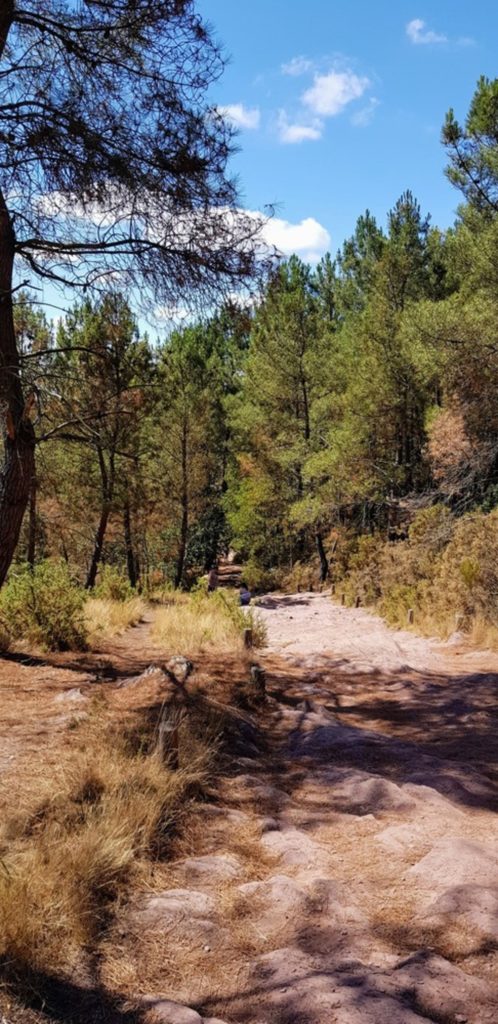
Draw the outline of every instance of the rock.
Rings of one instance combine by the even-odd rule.
[[[184,684],[194,669],[193,663],[181,655],[177,655],[170,658],[165,666],[166,670],[172,674],[176,680],[182,684]]]
[[[488,889],[482,886],[469,884],[452,888],[448,890],[428,907],[426,912],[423,916],[424,923],[430,922],[442,926],[446,931],[451,921],[465,923],[473,935],[478,934],[480,940],[490,939],[498,943],[498,891],[494,889]]]
[[[210,896],[200,891],[184,889],[171,889],[159,895],[149,897],[142,909],[138,912],[138,916],[146,919],[147,923],[153,924],[159,921],[169,924],[172,919],[184,917],[195,918],[204,918],[214,915],[216,907],[214,899]]]
[[[152,663],[150,666],[137,676],[125,679],[119,684],[120,688],[125,689],[133,689],[138,688],[148,682],[153,682],[161,688],[166,688],[171,689],[173,685],[171,680],[161,667]]]
[[[242,877],[244,872],[240,861],[236,856],[229,854],[221,854],[217,855],[209,855],[186,859],[183,863],[183,867],[189,880],[216,884],[223,881],[231,881]]]
[[[215,901],[205,893],[193,890],[175,889],[149,898],[143,906],[132,916],[132,925],[141,930],[145,929],[161,934],[167,935],[170,942],[183,944],[192,951],[208,945],[213,949],[219,949],[227,940],[226,930],[220,927],[215,913],[216,907]]]
[[[82,692],[79,688],[74,688],[61,693],[54,699],[58,702],[63,703],[81,703],[86,702],[87,698]]]
[[[380,776],[365,777],[361,772],[351,772],[348,778],[338,785],[334,786],[331,796],[331,802],[334,807],[344,813],[351,813],[360,815],[373,814],[384,811],[402,811],[413,810],[416,806],[415,800],[403,792],[403,788]]]
[[[381,776],[350,768],[335,767],[316,773],[298,795],[301,800],[321,804],[326,802],[330,810],[335,810],[341,813],[365,816],[385,811],[394,811],[399,812],[412,810],[417,806],[413,796],[405,791],[404,787],[400,786]]]
[[[404,853],[408,848],[412,853],[417,844],[426,844],[427,840],[426,830],[422,823],[413,822],[409,822],[405,824],[390,826],[375,835],[374,840],[380,843],[387,849],[395,853]]]
[[[266,939],[274,938],[290,927],[302,927],[305,919],[307,906],[307,892],[291,878],[284,875],[276,875],[263,882],[254,882],[245,884],[238,887],[238,891],[250,902],[251,908],[250,926],[256,928],[257,932]]]
[[[494,1008],[495,1014],[498,1004],[498,988],[496,984],[469,975],[454,964],[435,954],[430,955],[420,952],[401,962],[389,979],[389,985],[394,985],[412,993],[423,1007],[428,1016],[434,1015],[437,1019],[444,1007],[445,1017],[455,1019],[457,1014],[466,1019],[468,1008],[472,1007],[472,1024],[479,1024],[488,1018],[486,1012]],[[491,1019],[496,1020],[494,1015]]]
[[[292,947],[286,947],[261,956],[254,964],[254,980],[262,994],[260,998],[265,1008],[265,1015],[260,1021],[304,1021],[308,1024],[323,1024],[334,1021],[346,1024],[431,1024],[430,1018],[419,1011],[412,1011],[405,1000],[406,990],[399,997],[384,991],[379,983],[384,976],[355,960],[339,961],[331,965],[327,958],[320,960]]]
[[[326,848],[312,839],[304,832],[297,829],[288,828],[281,831],[269,831],[263,837],[261,842],[266,851],[278,857],[283,864],[291,866],[302,866],[310,869],[316,865],[323,867],[324,860],[328,860],[328,852]]]
[[[480,843],[457,837],[450,837],[438,841],[427,855],[409,869],[408,874],[420,880],[429,890],[443,892],[450,888],[473,885],[488,887],[498,886],[498,857],[494,848],[485,846]]]
[[[197,1012],[186,1006],[171,1000],[158,997],[150,996],[143,999],[144,1004],[148,1009],[147,1017],[150,1024],[203,1024],[203,1020]]]

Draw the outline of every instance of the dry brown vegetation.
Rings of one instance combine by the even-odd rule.
[[[164,764],[157,750],[154,733],[144,722],[136,721],[133,730],[116,726],[105,706],[98,702],[88,720],[74,727],[73,740],[57,770],[41,774],[24,795],[16,812],[7,816],[1,831],[0,894],[0,955],[12,975],[23,975],[32,971],[67,975],[84,967],[86,948],[97,940],[113,904],[133,877],[146,871],[149,858],[164,855],[185,801],[206,782],[217,745],[210,731],[201,742],[187,715],[182,726],[182,763],[176,772]]]
[[[251,610],[246,614],[236,605],[234,595],[221,593],[209,595],[200,592],[193,595],[179,594],[172,594],[165,605],[157,610],[152,628],[152,636],[170,649],[180,653],[194,656],[202,652],[243,651],[243,629],[251,626],[256,646],[263,642],[264,636],[263,626]]]
[[[128,628],[139,623],[144,617],[147,607],[146,603],[142,598],[135,596],[122,601],[105,598],[90,598],[85,605],[85,623],[88,634],[88,641],[92,647],[101,640],[115,637],[122,634]]]
[[[414,611],[414,628],[427,635],[437,635],[446,638],[457,629],[465,630],[472,642],[496,648],[498,644],[498,529],[498,515],[496,511],[487,514],[477,511],[456,520],[442,504],[419,511],[410,526],[406,540],[388,543],[379,535],[366,535],[360,538],[340,537],[333,569],[335,590],[345,594],[347,603],[352,604],[358,597],[362,605],[375,606],[391,625],[406,627],[409,608]]]

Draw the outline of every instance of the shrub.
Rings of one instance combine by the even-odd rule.
[[[93,595],[97,598],[105,600],[120,601],[126,601],[135,596],[135,592],[126,576],[113,566],[105,565],[99,573],[99,580],[97,585],[93,591]]]
[[[445,506],[436,505],[419,512],[410,526],[407,540],[394,543],[384,542],[380,536],[358,538],[355,550],[351,547],[347,565],[347,574],[340,588],[351,598],[358,593],[364,604],[374,603],[391,624],[405,626],[408,609],[414,608],[416,625],[422,630],[447,635],[454,630],[456,615],[463,615],[465,627],[476,636],[495,637],[498,624],[498,509],[490,513],[475,512],[457,520]]]
[[[27,565],[15,568],[11,573],[7,583],[0,593],[0,617],[12,639],[23,639],[51,650],[85,649],[87,640],[84,618],[85,592],[75,583],[65,562],[44,561],[31,570]]]
[[[498,510],[488,514],[474,513],[464,517],[457,522],[452,539],[444,551],[433,583],[434,601],[438,609],[444,614],[462,613],[468,620],[477,618],[491,625],[498,625]]]
[[[260,566],[256,562],[249,560],[244,567],[244,579],[251,592],[256,593],[265,593],[277,589],[280,584],[278,573],[270,569],[266,569]]]

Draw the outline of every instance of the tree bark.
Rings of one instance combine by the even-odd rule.
[[[315,535],[316,544],[320,561],[320,582],[324,583],[327,578],[329,570],[329,563],[325,552],[322,535],[320,531],[317,531]]]
[[[112,507],[112,502],[114,491],[114,459],[112,455],[110,459],[109,473],[107,470],[102,450],[99,447],[98,452],[99,465],[101,474],[102,488],[102,504],[100,518],[95,537],[93,554],[85,585],[86,590],[94,587],[98,570],[102,555],[104,542],[108,523]]]
[[[4,582],[15,552],[35,470],[35,439],[33,426],[26,411],[21,381],[19,357],[17,349],[14,325],[12,295],[12,281],[15,246],[15,235],[11,219],[3,195],[0,190],[0,415],[4,444],[4,459],[0,474],[0,585]],[[0,15],[0,54],[4,30],[3,21]]]
[[[137,585],[138,578],[137,567],[137,561],[134,553],[131,520],[131,515],[129,501],[127,500],[124,505],[123,516],[124,535],[126,554],[128,575],[130,584],[134,589]]]
[[[182,513],[180,531],[180,537],[175,578],[175,588],[179,588],[182,582],[187,546],[189,522],[189,502],[188,479],[188,426],[186,421],[184,421],[182,435],[182,450],[181,454],[182,462],[182,478],[181,505]]]
[[[29,501],[29,527],[28,534],[27,561],[32,570],[34,569],[36,554],[37,517],[37,484],[36,477],[33,475],[31,486]]]
[[[98,570],[102,555],[103,548],[111,507],[109,504],[103,504],[100,517],[96,533],[92,558],[85,585],[86,590],[94,587]]]

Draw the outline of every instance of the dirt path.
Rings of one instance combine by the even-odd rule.
[[[116,1024],[376,1024],[497,1024],[498,1008],[498,665],[492,656],[467,652],[457,645],[437,645],[404,631],[393,631],[365,611],[337,608],[325,594],[266,598],[260,611],[268,628],[268,648],[258,657],[267,674],[267,699],[257,714],[245,716],[231,765],[211,803],[197,804],[174,862],[155,866],[145,892],[120,908],[101,953],[101,978],[114,1007],[101,1018]],[[151,641],[147,621],[93,655],[30,658],[15,654],[0,664],[4,733],[0,775],[5,793],[39,762],[39,752],[55,762],[69,723],[103,687],[120,712],[150,702],[154,676],[135,687],[132,679],[163,654]],[[204,658],[193,683],[211,687],[235,687],[244,663]]]
[[[449,1024],[481,1024],[498,1021],[498,676],[483,656],[460,654],[403,632],[393,632],[368,613],[336,608],[325,595],[267,599],[263,612],[270,638],[265,656],[268,694],[260,749],[252,743],[222,785],[222,804],[202,806],[192,824],[190,846],[169,870],[166,886],[151,893],[128,913],[118,968],[153,1020],[169,1024]]]

